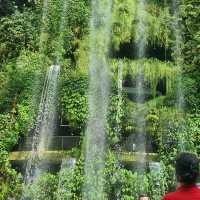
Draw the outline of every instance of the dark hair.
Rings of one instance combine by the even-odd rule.
[[[176,163],[175,165],[176,171],[176,175],[179,181],[186,185],[188,185],[196,183],[197,179],[199,175],[199,161],[196,155],[191,153],[187,153],[183,152],[184,153],[179,154],[176,159]]]

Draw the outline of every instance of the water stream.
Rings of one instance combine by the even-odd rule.
[[[105,198],[104,185],[105,180],[104,179],[103,171],[105,167],[106,141],[106,121],[108,105],[109,88],[107,56],[109,52],[111,14],[112,0],[92,0],[91,4],[92,8],[92,13],[90,25],[90,42],[89,65],[89,84],[88,99],[89,115],[85,139],[85,163],[84,167],[85,177],[85,181],[83,185],[83,200],[101,200]]]
[[[146,136],[145,125],[146,127],[145,121],[144,104],[143,104],[145,100],[144,76],[143,67],[144,64],[142,60],[139,63],[137,67],[136,88],[136,113],[133,114],[136,116],[134,116],[136,124],[136,144],[137,150],[139,153],[137,157],[138,167],[137,166],[139,172],[144,173],[145,171],[145,166],[146,160],[145,156],[146,148]],[[145,0],[141,0],[137,1],[137,19],[138,23],[136,25],[136,34],[137,54],[137,59],[141,59],[145,57],[145,53],[146,39],[147,37],[146,32],[145,19],[146,15],[145,4]]]
[[[34,131],[33,135],[32,148],[29,159],[28,159],[26,168],[25,177],[25,183],[26,185],[30,185],[42,172],[44,172],[47,166],[46,165],[42,160],[44,156],[45,151],[51,143],[51,139],[56,129],[57,121],[57,101],[58,83],[58,79],[60,70],[60,66],[56,65],[54,65],[49,68],[46,74],[46,76],[42,92],[38,115],[36,122]],[[25,199],[26,194],[23,194],[23,195],[21,199]]]
[[[174,56],[174,60],[176,65],[179,69],[179,73],[177,77],[176,94],[176,107],[181,117],[184,117],[185,103],[184,97],[183,82],[183,77],[182,72],[183,74],[182,67],[183,63],[182,56],[182,49],[181,49],[183,42],[181,30],[180,17],[180,9],[179,4],[180,4],[179,0],[172,0],[172,8],[174,20],[172,24],[172,27],[174,39],[175,40],[173,50]],[[179,122],[178,133],[178,140],[179,150],[181,151],[185,151],[186,149],[187,137],[185,134],[184,128],[184,124],[182,120]]]
[[[62,0],[61,3],[62,6],[61,17],[59,29],[59,35],[57,39],[57,45],[55,51],[55,62],[58,64],[62,58],[64,50],[63,51],[64,42],[64,38],[65,34],[64,29],[65,31],[65,26],[67,26],[67,18],[66,20],[68,5],[68,0]]]
[[[39,47],[41,52],[44,52],[44,43],[46,39],[46,33],[47,25],[46,21],[47,23],[48,8],[49,0],[44,0],[43,3],[42,16],[41,27],[40,34]]]
[[[173,0],[172,3],[173,14],[174,20],[172,25],[174,38],[175,38],[175,42],[173,51],[174,55],[175,64],[179,67],[180,71],[177,82],[177,107],[179,110],[180,111],[184,111],[184,94],[182,84],[182,66],[183,62],[182,57],[182,52],[181,47],[183,43],[183,41],[181,31],[180,18],[179,3],[177,0]]]
[[[122,104],[122,98],[123,82],[123,64],[120,60],[118,68],[118,97],[117,112],[117,118],[116,116],[117,124],[117,132],[119,138],[121,131],[121,127],[119,123],[120,123],[121,114]]]

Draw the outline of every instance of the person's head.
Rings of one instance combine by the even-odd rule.
[[[199,175],[199,161],[196,155],[191,153],[181,153],[177,156],[176,161],[175,167],[176,171],[177,181],[184,185],[188,185],[195,184]]]
[[[142,194],[139,196],[139,200],[150,200],[147,194]]]

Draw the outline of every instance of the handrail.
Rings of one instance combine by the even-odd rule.
[[[54,151],[59,150],[69,150],[75,147],[79,147],[80,146],[80,142],[81,138],[80,136],[51,136],[53,137],[49,137],[49,139],[45,144],[45,149],[48,150]],[[12,150],[17,151],[31,151],[32,147],[32,145],[33,137],[27,137],[25,138],[18,142],[20,143]]]

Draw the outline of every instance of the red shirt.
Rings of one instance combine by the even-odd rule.
[[[193,185],[189,186],[183,186],[176,190],[178,191],[170,193],[169,193],[164,196],[163,199],[164,200],[200,200],[200,190],[196,185]]]

